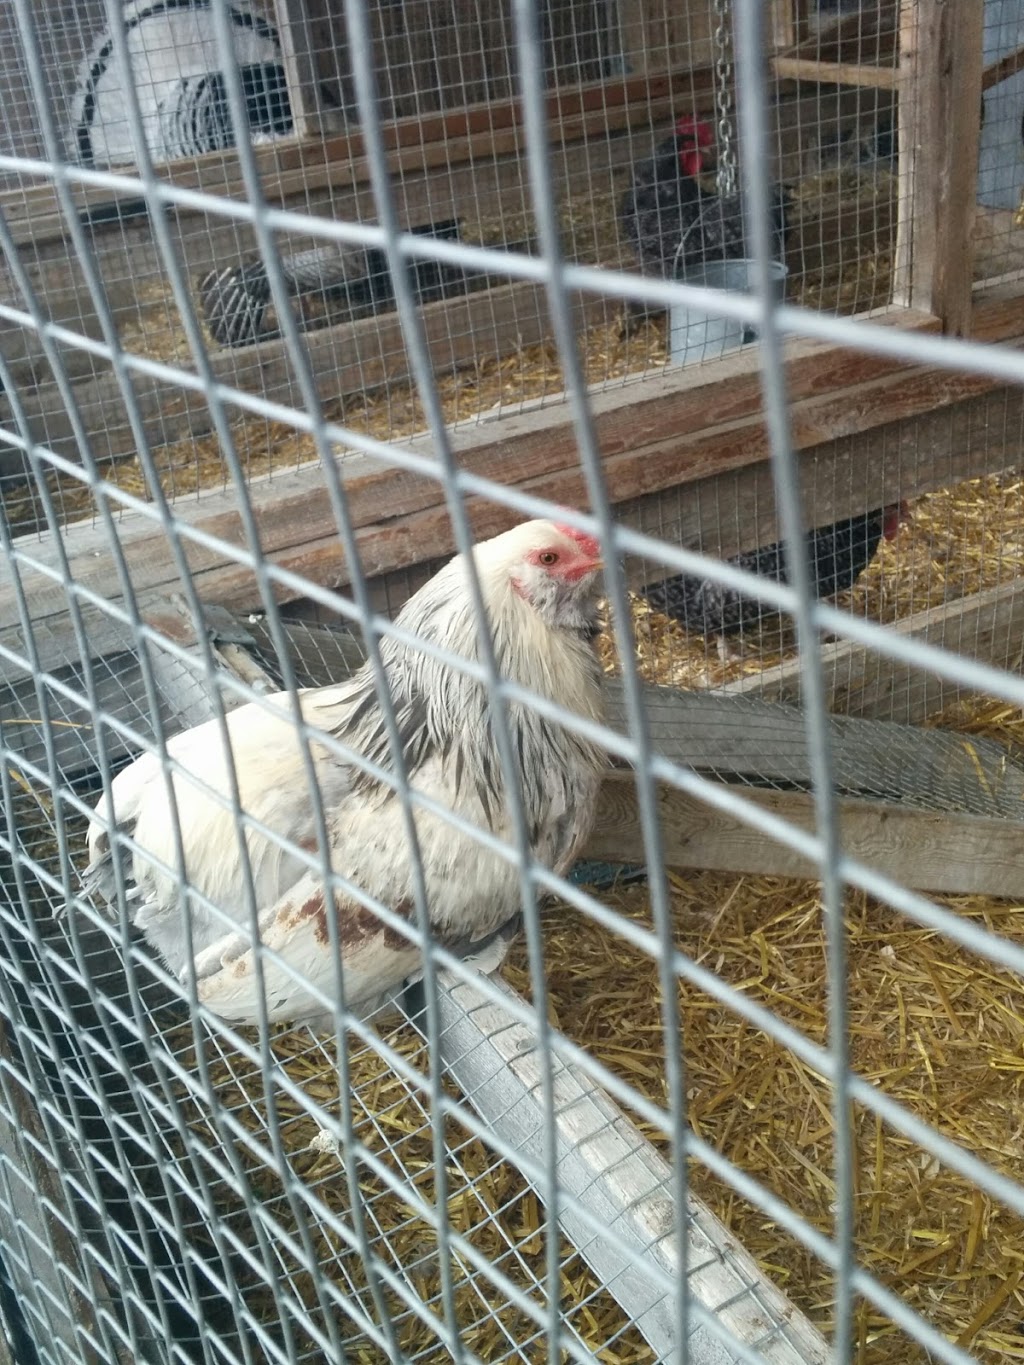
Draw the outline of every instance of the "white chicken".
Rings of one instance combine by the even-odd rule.
[[[122,14],[132,82],[137,90],[146,145],[157,163],[235,146],[235,139],[210,0],[125,0]],[[72,104],[71,155],[84,165],[109,166],[135,163],[139,157],[127,111],[126,78],[109,27],[96,35],[80,67]],[[249,0],[236,0],[227,8],[233,54],[237,62],[251,130],[256,140],[284,136],[292,130],[292,116],[279,39],[275,28]]]
[[[254,1023],[258,1018],[257,983],[240,838],[228,798],[230,768],[217,722],[208,722],[173,738],[166,747],[185,771],[172,777],[188,885],[176,877],[174,819],[159,759],[147,753],[118,775],[89,824],[86,887],[112,901],[116,895],[115,856],[121,860],[137,925],[182,981],[192,968],[185,917],[189,916],[199,999],[226,1020]],[[259,916],[263,974],[268,1019],[317,1022],[328,1012],[322,1002],[338,997],[327,917],[333,914],[340,943],[346,1005],[367,1016],[421,966],[421,950],[354,896],[326,889],[322,875],[250,823],[245,836]],[[500,674],[594,721],[603,716],[601,671],[592,647],[601,563],[597,541],[568,527],[533,520],[474,548],[473,555],[488,612]],[[380,644],[410,779],[415,789],[505,841],[513,835],[511,811],[486,685],[388,637]],[[413,862],[399,797],[385,784],[312,739],[311,750],[328,832],[331,870],[411,922],[415,918]],[[516,702],[507,711],[532,856],[558,872],[569,868],[590,825],[605,758],[600,748]],[[431,812],[414,811],[432,929],[439,943],[461,949],[482,942],[513,918],[521,906],[516,866]],[[242,810],[265,828],[316,855],[316,827],[299,742],[283,694],[267,699],[277,714],[254,702],[226,718]],[[300,693],[305,721],[386,770],[392,769],[387,728],[369,664],[344,683]],[[481,655],[466,562],[453,559],[406,603],[397,620],[404,630],[473,661]],[[135,849],[110,838],[111,825],[133,837]]]

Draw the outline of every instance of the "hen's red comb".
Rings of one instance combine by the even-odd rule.
[[[675,129],[678,135],[692,137],[700,148],[706,148],[711,146],[714,140],[714,130],[712,125],[708,120],[699,118],[693,113],[681,116],[676,122]]]
[[[582,553],[591,559],[596,560],[601,559],[601,551],[599,543],[594,537],[569,525],[556,523],[555,529],[578,544]]]

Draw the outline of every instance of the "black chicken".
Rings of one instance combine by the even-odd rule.
[[[390,310],[396,305],[387,255],[380,249],[321,246],[280,258],[286,286],[293,297],[318,296],[344,300],[354,318]],[[210,333],[219,344],[230,346],[247,345],[260,338],[272,293],[268,272],[260,255],[211,271],[199,281],[199,295]],[[472,273],[435,260],[417,259],[408,262],[417,301],[422,304],[463,294],[473,285]],[[413,227],[414,234],[456,241],[460,227],[457,219]]]
[[[812,590],[817,598],[829,598],[852,587],[874,556],[881,540],[894,538],[908,510],[904,502],[851,517],[808,533]],[[731,633],[779,617],[771,606],[713,580],[683,574],[646,586],[641,593],[654,609],[671,617],[686,628],[707,636]],[[731,557],[727,563],[784,585],[789,582],[784,541]]]
[[[710,260],[735,259],[749,255],[745,238],[741,197],[736,195],[725,198],[700,184],[700,175],[709,168],[709,154],[715,140],[712,124],[689,113],[677,121],[673,136],[656,147],[654,158],[637,165],[632,186],[622,200],[621,221],[624,234],[638,257],[643,273],[673,279],[678,265],[687,268]],[[773,190],[772,225],[777,257],[782,255],[789,195],[782,186]]]

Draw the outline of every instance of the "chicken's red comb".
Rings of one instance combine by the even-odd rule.
[[[712,124],[708,120],[700,118],[696,115],[691,113],[681,116],[676,123],[675,128],[677,135],[693,137],[699,147],[703,148],[710,147],[714,140],[714,130]]]
[[[893,539],[898,533],[902,524],[910,515],[910,507],[908,501],[904,500],[899,503],[888,506],[884,509],[883,530],[883,537],[887,540]]]
[[[554,528],[559,532],[578,544],[582,552],[590,559],[597,560],[601,558],[601,551],[599,542],[592,536],[572,526],[556,523]]]

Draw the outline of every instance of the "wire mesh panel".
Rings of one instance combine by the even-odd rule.
[[[18,1361],[362,1361],[997,1362],[1023,1355],[1018,1096],[1022,1037],[1020,461],[1023,313],[1010,258],[1019,148],[1006,132],[1016,39],[1008,6],[731,0],[598,4],[52,4],[15,0],[0,20],[9,101],[0,118],[0,544],[0,1325]],[[998,271],[978,224],[1003,233]]]

